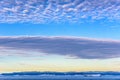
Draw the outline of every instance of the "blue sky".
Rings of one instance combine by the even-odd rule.
[[[98,38],[102,38],[119,39],[119,34],[120,30],[119,25],[120,16],[119,11],[120,11],[119,4],[120,4],[119,0],[116,1],[112,0],[107,0],[103,1],[99,0],[98,1],[94,0],[93,1],[87,0],[42,0],[29,1],[21,0],[10,1],[4,0],[6,1],[2,0],[0,2],[1,7],[0,5],[0,23],[1,23],[0,27],[1,27],[0,31],[0,35],[2,36],[7,35],[5,36],[12,35],[27,35],[54,36],[78,36],[87,37]]]
[[[0,72],[4,72],[25,71],[120,71],[120,66],[119,68],[120,62],[120,35],[119,37],[120,29],[120,1],[118,0],[61,0],[8,0],[0,0]]]
[[[0,35],[3,36],[20,36],[24,35],[33,36],[69,36],[86,37],[92,38],[107,39],[113,39],[118,40],[120,39],[119,34],[120,30],[119,25],[120,23],[118,22],[114,22],[116,21],[112,22],[108,21],[104,22],[104,20],[99,20],[97,21],[92,22],[76,23],[54,23],[40,24],[24,23],[13,23],[11,24],[7,23],[1,24]]]

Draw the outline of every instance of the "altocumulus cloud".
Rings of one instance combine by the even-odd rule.
[[[0,48],[6,50],[21,50],[25,51],[23,50],[30,52],[30,51],[34,51],[45,53],[51,55],[49,54],[55,55],[53,54],[58,55],[71,56],[75,57],[74,56],[78,58],[89,59],[100,59],[115,58],[120,57],[120,41],[100,40],[85,38],[69,37],[0,37]],[[24,55],[26,54],[24,52],[24,54],[20,53],[17,54]],[[13,55],[16,53],[10,53],[9,54]],[[4,55],[1,51],[0,50],[1,55]],[[27,56],[28,54],[26,52]]]
[[[89,19],[93,20],[104,19],[120,19],[120,0],[0,0],[0,23],[6,23],[23,22],[29,22],[38,23],[51,22],[55,21],[56,22],[65,22],[63,21],[77,22]]]

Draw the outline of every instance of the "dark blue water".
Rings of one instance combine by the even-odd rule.
[[[70,75],[62,76],[57,76],[51,75],[53,76],[48,76],[44,75],[46,76],[40,76],[38,75],[34,76],[36,75],[32,76],[27,75],[25,76],[0,76],[0,80],[120,80],[120,76],[119,75],[117,76],[92,76],[88,77],[82,76],[68,76]]]

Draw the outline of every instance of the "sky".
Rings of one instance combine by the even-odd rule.
[[[120,1],[118,0],[61,0],[7,0],[0,0],[0,73],[6,72],[29,71],[120,71],[120,35],[119,37],[120,29]]]

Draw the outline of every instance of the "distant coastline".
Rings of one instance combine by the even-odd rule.
[[[20,72],[6,73],[2,73],[0,76],[0,80],[120,80],[120,72],[110,72],[112,71],[108,72],[100,72],[94,71],[96,72],[91,71],[93,72]]]
[[[111,71],[90,71],[86,72],[88,71],[84,72],[50,72],[48,71],[44,72],[33,71],[29,72],[17,72],[5,73],[1,73],[0,75],[8,76],[13,75],[98,75],[98,74],[102,76],[103,74],[103,76],[106,75],[119,75],[120,77],[120,72],[118,71],[119,72]]]

